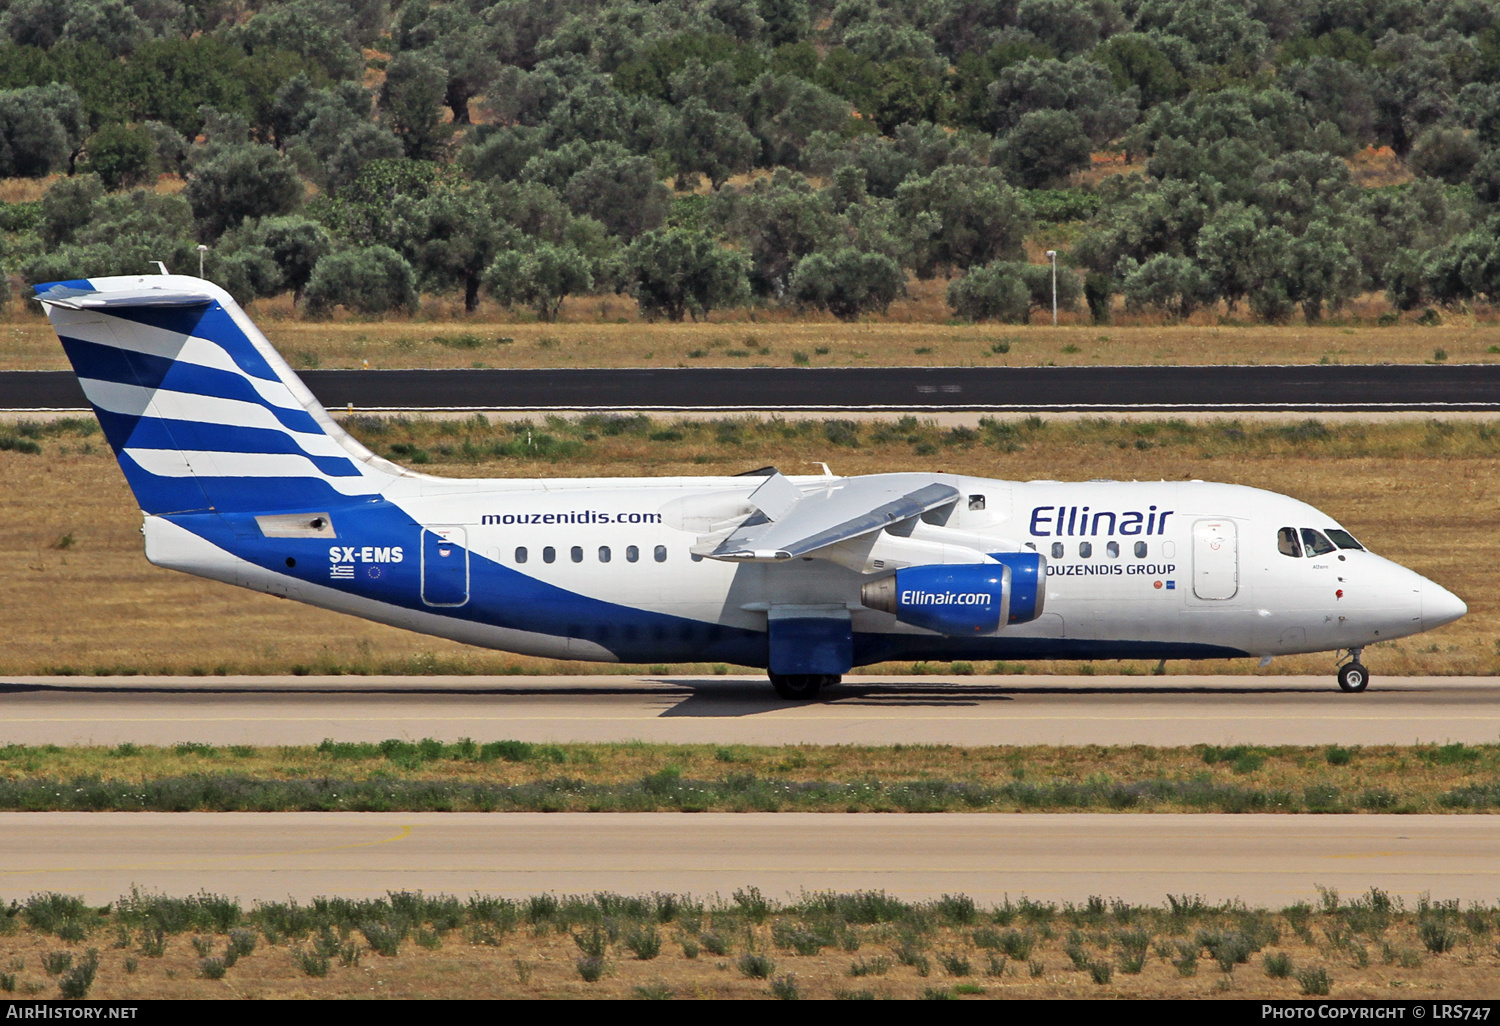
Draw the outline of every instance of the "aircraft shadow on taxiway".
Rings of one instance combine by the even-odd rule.
[[[511,684],[464,687],[399,684],[351,686],[308,683],[304,686],[200,683],[188,684],[126,683],[64,685],[0,681],[0,695],[40,694],[122,698],[168,695],[194,696],[201,699],[270,696],[292,700],[311,697],[362,696],[430,701],[515,698],[610,699],[637,697],[656,700],[660,717],[741,717],[818,705],[839,708],[971,708],[985,704],[1043,697],[1126,697],[1136,699],[1199,697],[1206,699],[1302,695],[1347,700],[1340,692],[1315,690],[1274,682],[1220,686],[1145,683],[1137,686],[1103,686],[1089,683],[979,684],[922,681],[870,683],[848,682],[826,687],[816,702],[792,705],[776,696],[767,685],[709,677],[700,679],[646,679],[644,683],[574,686]],[[1372,694],[1432,690],[1421,686],[1385,685]]]

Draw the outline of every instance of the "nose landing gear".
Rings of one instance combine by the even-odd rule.
[[[1337,678],[1340,689],[1348,693],[1354,693],[1363,692],[1368,686],[1370,679],[1368,669],[1359,661],[1362,654],[1362,648],[1355,647],[1348,650],[1349,661],[1340,666],[1337,673]]]

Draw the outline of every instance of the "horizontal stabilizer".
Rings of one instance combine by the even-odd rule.
[[[215,302],[215,297],[205,292],[170,288],[140,288],[103,291],[65,286],[56,286],[34,297],[40,302],[77,310],[140,307],[205,307]]]

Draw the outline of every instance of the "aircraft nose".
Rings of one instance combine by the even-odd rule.
[[[1446,589],[1430,581],[1424,581],[1422,588],[1422,626],[1424,631],[1450,623],[1467,614],[1468,608],[1465,602]]]

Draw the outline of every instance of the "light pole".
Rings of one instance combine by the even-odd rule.
[[[199,256],[199,275],[200,279],[204,277],[204,260],[209,247],[201,243],[196,246]],[[1055,292],[1055,283],[1054,290]]]
[[[1058,324],[1057,303],[1057,251],[1053,250],[1048,250],[1045,255],[1050,259],[1052,267],[1052,321],[1054,326]]]

